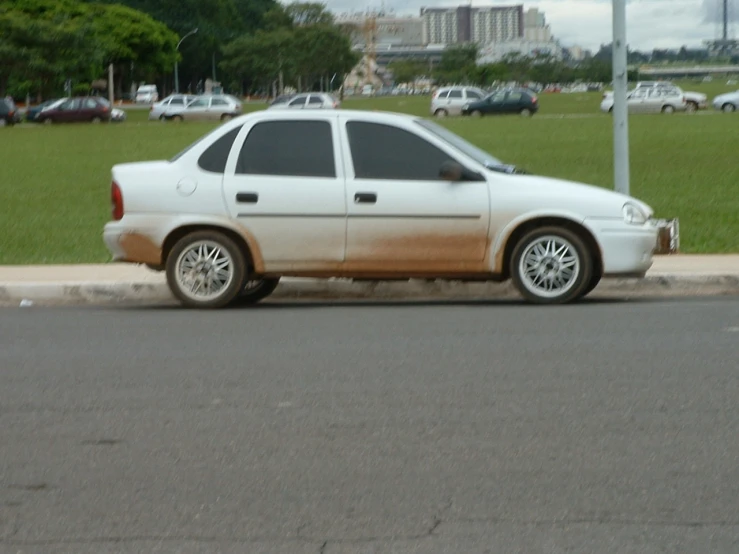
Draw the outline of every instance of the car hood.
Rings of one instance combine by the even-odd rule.
[[[621,217],[623,205],[627,202],[635,204],[646,213],[648,217],[652,217],[654,212],[650,206],[639,200],[624,194],[598,186],[567,180],[526,174],[522,175],[502,175],[491,171],[491,180],[494,184],[495,175],[506,179],[514,191],[513,196],[528,201],[532,198],[539,200],[543,206],[564,211],[573,211],[588,217]]]

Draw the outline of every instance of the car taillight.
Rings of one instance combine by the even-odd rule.
[[[537,103],[538,99],[537,97],[533,97],[532,102],[533,103],[535,103],[533,104]]]
[[[124,208],[122,194],[121,190],[118,184],[114,180],[111,185],[111,212],[113,220],[117,221],[123,218],[124,212]]]

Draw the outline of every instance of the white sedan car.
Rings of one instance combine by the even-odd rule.
[[[637,88],[627,93],[627,102],[628,112],[632,114],[661,113],[670,114],[676,112],[684,112],[688,110],[688,103],[682,90],[677,87],[658,87],[653,88]],[[614,97],[612,92],[605,94],[600,107],[601,111],[608,113],[612,113],[614,102]]]
[[[734,112],[739,108],[739,89],[738,91],[730,92],[719,95],[714,98],[712,102],[713,108],[727,113]]]
[[[446,129],[423,118],[399,114],[348,110],[265,110],[244,115],[223,124],[169,160],[118,164],[112,168],[112,220],[104,226],[104,241],[115,261],[143,264],[165,273],[172,294],[188,307],[213,308],[257,302],[275,290],[281,277],[388,279],[411,278],[512,281],[524,297],[533,303],[552,304],[578,300],[594,289],[602,277],[624,276],[641,277],[650,269],[660,233],[649,206],[635,199],[599,187],[526,174],[502,162]]]

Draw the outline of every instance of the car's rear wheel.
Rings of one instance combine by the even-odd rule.
[[[448,114],[448,112],[444,109],[437,109],[435,113],[435,116],[439,118],[442,118],[447,116]]]
[[[180,115],[175,115],[171,117],[171,120],[175,122],[181,122],[185,119]]]
[[[210,309],[226,307],[244,291],[247,275],[247,266],[244,254],[232,239],[217,231],[196,231],[180,239],[173,247],[166,260],[166,274],[169,287],[174,296],[186,307]]]
[[[472,117],[479,118],[483,115],[482,114],[479,110],[473,110],[470,114]]]
[[[92,118],[91,122],[95,124],[100,123],[102,121],[100,117],[96,116]]]
[[[529,232],[520,239],[514,248],[510,259],[511,277],[516,288],[530,302],[540,304],[562,304],[578,299],[591,281],[593,269],[593,260],[587,247],[577,234],[567,229],[559,227],[542,227]]]
[[[224,122],[228,121],[232,119],[232,115],[228,114],[223,114],[220,119],[221,119],[222,122]]]
[[[4,118],[0,118],[0,127],[4,127],[8,125],[8,123],[6,119]]]
[[[43,123],[47,125],[51,125],[53,122],[54,121],[50,118],[47,118],[43,120]]]
[[[689,113],[694,113],[698,111],[698,105],[694,102],[688,102],[686,106],[686,111]]]
[[[275,290],[279,284],[280,278],[257,278],[255,279],[248,279],[243,289],[232,303],[235,306],[242,306],[255,304],[271,295]]]
[[[728,113],[733,112],[737,109],[735,105],[730,103],[727,103],[722,106],[722,111]]]
[[[524,117],[529,117],[532,115],[532,111],[531,110],[527,108],[524,108],[519,111],[520,115]]]
[[[675,108],[671,105],[665,105],[662,109],[662,113],[669,114],[671,114],[675,112]]]

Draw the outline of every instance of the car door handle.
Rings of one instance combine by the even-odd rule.
[[[237,203],[258,203],[258,194],[251,192],[240,192],[236,194],[236,199]]]
[[[360,193],[355,193],[354,198],[355,203],[368,203],[372,204],[376,203],[377,199],[377,193],[366,193],[358,192]]]

